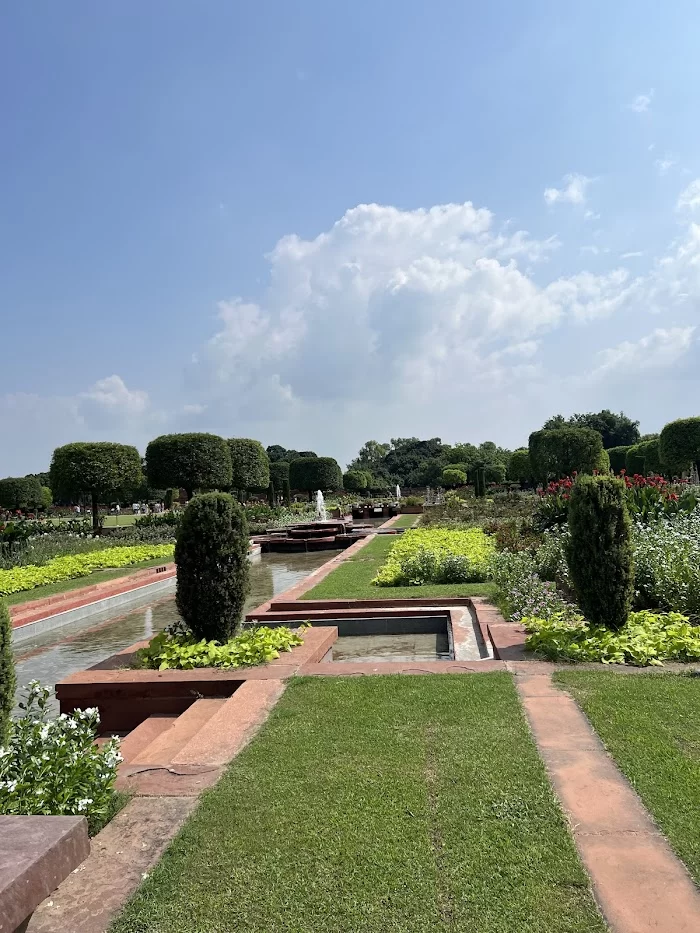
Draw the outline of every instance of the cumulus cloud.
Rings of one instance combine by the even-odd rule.
[[[677,202],[677,210],[681,211],[685,210],[693,212],[700,208],[700,179],[694,179],[681,193]]]
[[[585,203],[587,189],[594,179],[581,174],[574,173],[565,175],[563,179],[563,184],[561,188],[550,187],[545,189],[544,194],[545,202],[549,205],[553,205],[557,203],[568,203],[576,205],[581,205]]]
[[[691,347],[696,329],[695,325],[686,327],[659,328],[635,342],[625,341],[614,347],[600,351],[598,355],[599,363],[595,371],[598,375],[611,371],[617,374],[635,373],[652,369],[662,369],[676,363]]]
[[[654,91],[652,88],[649,92],[637,95],[628,106],[634,112],[639,113],[643,113],[648,111],[654,95]]]
[[[660,176],[665,176],[676,163],[675,159],[667,154],[664,158],[656,159],[654,163]]]

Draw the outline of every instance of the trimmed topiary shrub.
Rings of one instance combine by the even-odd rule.
[[[499,484],[504,482],[506,478],[506,465],[500,462],[491,462],[484,465],[486,483],[495,483]]]
[[[197,639],[225,641],[237,631],[249,589],[248,528],[243,508],[228,493],[208,493],[194,497],[188,505],[178,528],[175,550],[175,560],[177,567],[177,608],[183,620]]]
[[[195,492],[230,488],[232,477],[231,458],[229,448],[225,440],[217,435],[205,433],[183,433],[160,436],[149,443],[146,450],[146,468],[149,485],[157,488],[180,487],[185,489],[189,500]]]
[[[10,614],[4,599],[0,599],[0,746],[5,746],[7,741],[11,716],[14,705],[16,682],[14,659],[11,641],[12,629]]]
[[[473,479],[475,494],[476,497],[481,498],[485,497],[486,493],[486,478],[485,467],[482,465],[477,465],[473,471]]]
[[[270,474],[271,480],[278,495],[282,495],[286,504],[289,504],[290,496],[289,476],[290,468],[289,463],[284,461],[274,461],[270,463]]]
[[[550,478],[556,479],[576,473],[586,473],[591,474],[596,470],[600,470],[603,465],[602,455],[603,447],[601,434],[589,428],[563,428],[534,432],[530,437],[530,457],[537,480],[544,483]]]
[[[512,454],[508,465],[507,474],[510,480],[524,484],[530,483],[533,478],[529,452],[527,448],[521,448],[515,450]]]
[[[597,461],[595,470],[599,473],[609,474],[611,468],[609,455],[607,450],[603,449],[600,454]]]
[[[466,485],[467,481],[467,474],[463,471],[459,470],[454,467],[447,467],[442,474],[442,484],[448,488],[452,488]]]
[[[631,606],[634,584],[631,533],[631,525],[626,503],[624,483],[619,479],[608,476],[592,476],[580,475],[572,488],[569,506],[569,538],[566,554],[570,575],[582,613],[590,623],[618,630],[626,622]]]
[[[659,439],[659,450],[660,458],[666,469],[673,474],[679,474],[690,469],[692,465],[700,463],[700,416],[672,421],[662,429]]]
[[[366,471],[360,470],[348,470],[343,477],[343,487],[350,492],[360,492],[365,490],[370,486],[371,476]]]
[[[643,449],[641,444],[635,444],[628,448],[625,459],[625,466],[626,472],[630,477],[637,474],[645,476],[645,458]]]
[[[607,451],[610,461],[610,468],[615,474],[619,474],[623,470],[627,470],[626,461],[626,454],[630,447],[628,446],[619,446],[617,447],[609,448]]]
[[[7,477],[0,480],[0,508],[8,509],[13,511],[21,509],[42,507],[44,498],[41,483],[36,477],[26,476],[28,477]]]
[[[308,492],[310,502],[316,490],[326,491],[335,490],[342,488],[342,472],[336,460],[329,457],[319,457],[315,458],[300,458],[290,463],[290,484],[292,489]]]
[[[640,441],[636,446],[644,459],[644,474],[660,474],[663,470],[663,466],[660,455],[659,438],[655,437]]]
[[[268,455],[261,443],[256,440],[245,438],[232,438],[227,441],[231,457],[232,473],[231,487],[238,492],[240,498],[244,498],[246,492],[253,489],[264,489],[268,487],[270,482],[270,463]]]

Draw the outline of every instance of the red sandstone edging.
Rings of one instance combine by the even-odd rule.
[[[489,673],[506,670],[506,662],[494,660],[478,660],[474,661],[445,661],[399,662],[384,661],[375,663],[369,662],[354,663],[350,662],[335,662],[331,661],[305,665],[298,673],[303,676],[370,676],[398,674],[456,674]]]
[[[15,606],[10,609],[13,629],[39,621],[49,616],[88,605],[106,598],[137,590],[152,583],[171,578],[176,574],[175,564],[171,562],[163,565],[164,569],[157,567],[148,568],[131,573],[126,573],[124,577],[98,584],[93,584],[50,597],[32,601]]]
[[[567,817],[580,856],[592,880],[595,897],[613,933],[695,933],[700,927],[700,894],[682,863],[675,855],[635,792],[610,758],[585,716],[573,699],[553,685],[550,674],[516,677],[516,685],[539,751]]]

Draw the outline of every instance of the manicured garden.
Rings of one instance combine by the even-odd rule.
[[[246,931],[404,931],[469,930],[478,933],[593,933],[607,929],[597,912],[585,875],[524,720],[510,676],[497,675],[304,679],[291,683],[261,734],[233,763],[220,783],[209,793],[114,926],[111,933]]]
[[[700,885],[700,679],[694,675],[660,674],[645,676],[624,676],[616,672],[566,671],[554,674],[555,682],[572,693],[582,707],[611,755],[629,780],[696,881]]]

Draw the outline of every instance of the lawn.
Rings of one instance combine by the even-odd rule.
[[[302,599],[375,599],[432,598],[451,596],[470,596],[481,595],[489,597],[495,595],[495,587],[488,583],[442,584],[402,587],[380,587],[372,584],[371,581],[385,561],[396,537],[392,535],[378,535],[353,556],[342,563],[315,587],[301,596]]]
[[[420,514],[405,514],[400,516],[397,520],[393,522],[391,527],[396,528],[410,528],[421,518]]]
[[[126,576],[150,567],[162,566],[170,561],[160,558],[150,560],[119,568],[96,571],[86,576],[33,588],[29,590],[12,594],[4,597],[6,604],[10,606],[28,603],[32,601],[52,596]]]
[[[554,674],[555,680],[574,695],[585,712],[610,753],[630,781],[697,883],[700,883],[700,678],[688,675],[664,674],[627,676],[613,672],[567,671]]]
[[[291,683],[261,734],[233,763],[219,785],[203,797],[199,807],[111,929],[113,933],[361,933],[434,933],[462,930],[478,933],[602,933],[607,929],[598,914],[582,868],[527,728],[509,674],[299,679]]]

